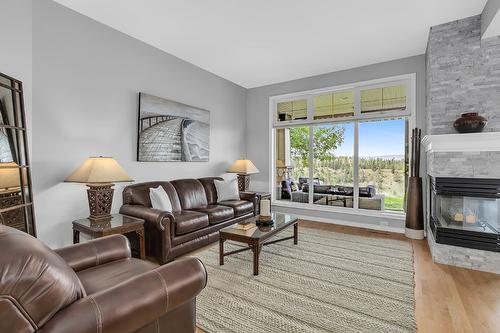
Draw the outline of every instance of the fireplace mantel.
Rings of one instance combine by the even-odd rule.
[[[470,152],[493,151],[500,151],[500,132],[483,132],[482,133],[456,134],[427,135],[422,140],[422,145],[427,153],[442,152]]]

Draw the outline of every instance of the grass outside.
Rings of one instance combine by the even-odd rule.
[[[384,207],[385,205],[385,210],[389,210],[402,212],[403,211],[403,207],[404,201],[403,197],[395,197],[387,196],[386,195],[384,203],[385,202]]]

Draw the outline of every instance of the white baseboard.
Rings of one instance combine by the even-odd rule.
[[[335,219],[324,218],[297,214],[292,214],[300,219],[311,221],[315,221],[332,224],[348,226],[381,231],[403,234],[405,233],[405,228],[401,228],[381,225],[372,224],[355,222]]]

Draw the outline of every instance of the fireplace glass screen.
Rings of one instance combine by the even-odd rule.
[[[435,195],[434,214],[442,227],[464,230],[492,233],[499,233],[500,227],[499,213],[500,203],[500,199],[471,197],[463,196]]]
[[[500,179],[436,178],[431,178],[431,216],[430,225],[437,243],[494,251],[500,252]]]

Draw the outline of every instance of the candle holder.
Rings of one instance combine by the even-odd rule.
[[[262,216],[262,215],[257,217],[256,224],[258,226],[270,226],[274,224],[274,219],[273,221],[272,216]]]
[[[263,225],[261,226],[272,225],[273,221],[271,211],[271,205],[270,200],[266,199],[260,201],[260,214],[257,219],[256,223],[258,224],[256,225]]]

